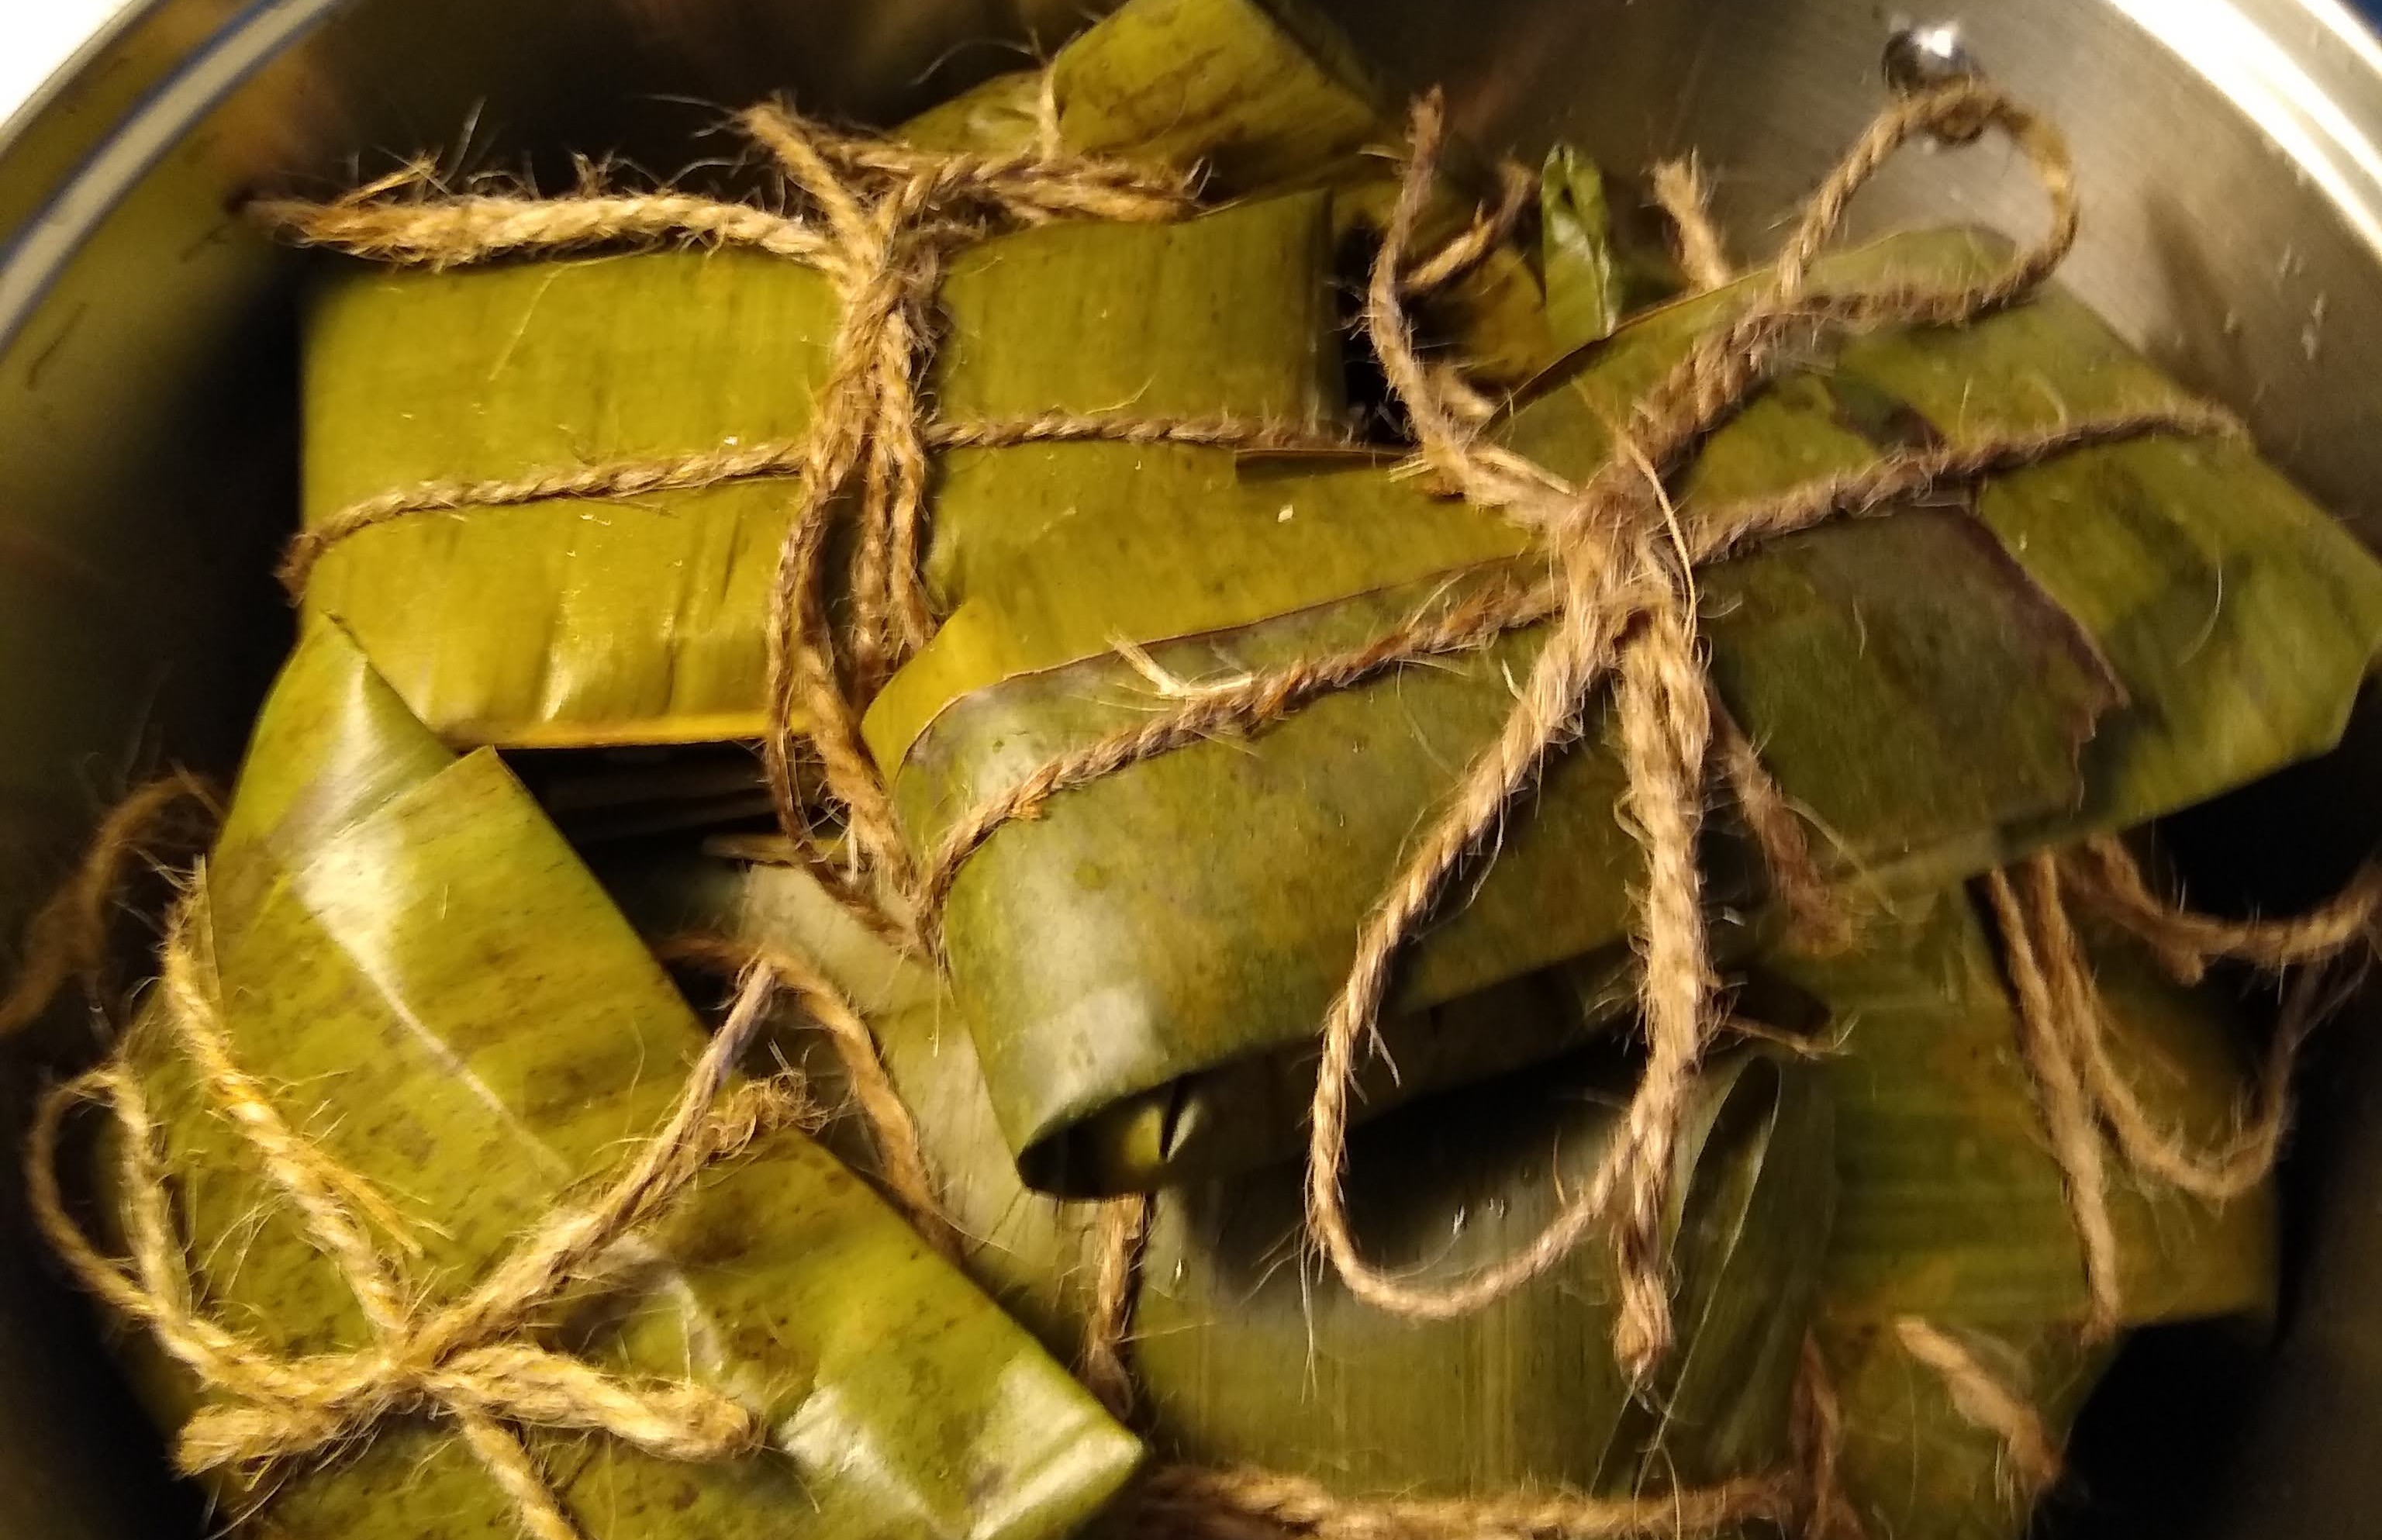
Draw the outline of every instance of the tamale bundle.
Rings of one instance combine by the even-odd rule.
[[[2085,450],[1989,482],[1973,514],[1946,507],[1812,529],[1699,573],[1717,693],[1787,795],[1830,833],[1840,867],[1885,893],[1924,892],[2060,839],[2145,822],[2324,749],[2336,740],[2382,633],[2382,570],[2337,525],[2234,441],[2167,438]],[[942,922],[952,978],[1013,1145],[1038,1183],[1116,1190],[1251,1152],[1149,1143],[1152,1106],[1188,1132],[1232,1123],[1234,1141],[1266,1148],[1248,1118],[1198,1111],[1204,1077],[1268,1054],[1303,1058],[1364,916],[1413,829],[1504,719],[1536,639],[1525,630],[1473,658],[1342,691],[1246,742],[1202,744],[1128,768],[995,833],[957,875]],[[1525,537],[1511,524],[1367,467],[1244,475],[1241,497],[1048,528],[999,593],[963,608],[875,702],[868,736],[920,847],[1037,764],[1120,729],[1153,699],[1151,680],[1225,681],[1351,646],[1505,578]],[[1901,448],[2175,404],[2179,394],[2079,305],[2049,295],[1959,331],[1878,332],[1784,382],[1715,435],[1681,493],[1686,515],[1872,463]],[[1398,998],[1415,1009],[1624,940],[1637,848],[1615,819],[1615,761],[1592,748],[1555,763],[1467,902],[1415,947]],[[1630,400],[1733,300],[1727,290],[1656,311],[1541,385],[1499,429],[1502,441],[1567,474],[1594,463]],[[1994,242],[1959,231],[1899,238],[1822,265],[1823,282],[1884,275],[1959,280],[1995,260]],[[1466,1067],[1444,1053],[1403,1066],[1409,1089]],[[1484,1068],[1511,1066],[1506,1038]]]
[[[1675,1253],[1683,1316],[1699,1324],[1660,1389],[1634,1400],[1601,1348],[1610,1259],[1593,1257],[1475,1315],[1419,1330],[1363,1308],[1298,1255],[1295,1172],[1271,1169],[1168,1189],[1152,1200],[1127,1350],[1157,1458],[1288,1467],[1348,1497],[1388,1491],[1472,1497],[1518,1486],[1625,1492],[1756,1476],[1786,1458],[1789,1393],[1805,1324],[1836,1376],[1847,1500],[1882,1533],[1996,1536],[2022,1534],[2032,1490],[1999,1437],[1961,1415],[1941,1379],[1902,1344],[1908,1322],[1954,1336],[2028,1397],[2054,1449],[2115,1349],[2079,1341],[2088,1302],[2075,1227],[2020,1066],[2011,1060],[2012,1007],[1976,906],[1959,891],[1919,898],[1859,952],[1768,951],[1748,990],[1793,1025],[1797,1051],[1737,1052],[1713,1068]],[[647,857],[610,872],[633,913],[661,934],[733,927],[759,948],[812,957],[868,1015],[892,1080],[915,1113],[973,1274],[1061,1355],[1081,1350],[1095,1316],[1099,1228],[1117,1204],[1049,1199],[1021,1188],[1006,1158],[966,1040],[933,972],[866,933],[804,872]],[[1352,1143],[1352,1202],[1405,1266],[1451,1275],[1535,1231],[1556,1180],[1581,1181],[1613,1114],[1609,1063],[1589,1059],[1447,1094],[1370,1124]],[[2111,1203],[2124,1266],[2127,1324],[2271,1313],[2275,1285],[2272,1194],[2263,1188],[2228,1203],[2122,1189]],[[2127,1071],[2151,1090],[2157,1117],[2215,1138],[2242,1091],[2238,1029],[2218,997],[2167,982],[2135,946],[2097,942]],[[1458,1004],[1476,1027],[1582,1007],[1567,980],[1543,975]],[[838,1064],[792,1019],[779,1047],[832,1084]],[[864,1170],[879,1159],[860,1119],[847,1116],[826,1136]]]
[[[2339,959],[2382,931],[2382,876],[2292,922],[2219,921],[2167,902],[2159,822],[2329,749],[2382,649],[2382,566],[2246,440],[2046,280],[2074,235],[2073,172],[2051,129],[1989,83],[1946,82],[1889,106],[1767,266],[1732,278],[1687,162],[1638,183],[1558,144],[1532,172],[1448,143],[1435,95],[1406,108],[1296,0],[1129,0],[1029,70],[998,77],[881,135],[830,129],[776,103],[737,119],[762,161],[704,189],[435,191],[408,177],[259,217],[330,256],[304,326],[304,504],[284,573],[301,617],[215,845],[160,931],[158,984],[104,1061],[51,1100],[33,1149],[37,1207],[74,1274],[111,1307],[182,1465],[272,1533],[682,1539],[750,1534],[1345,1540],[1886,1534],[2015,1540],[2129,1331],[2185,1320],[2265,1330],[2278,1291],[2274,1173],[2290,1066]],[[1944,228],[1834,249],[1843,203],[1897,144],[1993,131],[2016,145],[2052,198],[2037,243]],[[2241,975],[2284,980],[2266,1042]],[[118,847],[67,897],[94,907]],[[116,1115],[88,1149],[78,1098]]]
[[[1481,1498],[1517,1489],[1644,1497],[1652,1512],[1671,1487],[1768,1476],[1788,1460],[1792,1386],[1823,1269],[1836,1177],[1830,1110],[1817,1066],[1776,1049],[1755,1048],[1714,1065],[1681,1152],[1680,1208],[1671,1218],[1679,1311],[1691,1324],[1658,1385],[1632,1386],[1611,1357],[1612,1257],[1590,1247],[1524,1292],[1475,1315],[1417,1328],[1375,1312],[1301,1255],[1298,1170],[1278,1166],[1169,1190],[1152,1200],[1124,1344],[1155,1460],[1223,1468],[1259,1465],[1315,1479],[1337,1496]],[[648,857],[608,869],[625,905],[659,936],[731,927],[761,951],[809,957],[867,1014],[890,1077],[911,1110],[971,1273],[1060,1355],[1078,1355],[1097,1331],[1100,1238],[1120,1204],[1054,1200],[1025,1189],[1007,1157],[968,1042],[933,971],[858,928],[805,872],[761,867],[744,882],[706,863]],[[1478,1086],[1369,1126],[1352,1149],[1352,1202],[1404,1268],[1456,1277],[1538,1229],[1563,1187],[1587,1180],[1616,1130],[1615,1059],[1590,1053],[1525,1079]],[[1457,1004],[1467,1024],[1486,1029],[1580,1009],[1565,980],[1541,977]],[[774,1049],[833,1085],[839,1064],[793,1012]],[[864,1169],[881,1159],[864,1119],[848,1116],[823,1136]]]
[[[190,923],[199,970],[239,1070],[280,1088],[281,1114],[327,1155],[359,1206],[406,1236],[408,1303],[425,1313],[467,1296],[513,1244],[664,1116],[702,1033],[634,934],[493,755],[452,758],[331,626],[312,627],[266,705]],[[734,1463],[693,1463],[550,1426],[530,1442],[562,1506],[613,1535],[1064,1534],[1100,1505],[1134,1470],[1138,1448],[1055,1362],[799,1127],[782,1127],[702,1176],[680,1209],[602,1257],[541,1313],[541,1333],[623,1374],[698,1376],[745,1399],[767,1443]],[[177,1218],[196,1267],[190,1291],[275,1357],[320,1360],[388,1339],[323,1244],[310,1213],[269,1185],[169,1024],[136,1026],[131,1056],[168,1165],[199,1173]],[[332,1435],[355,1444],[322,1472],[276,1471],[273,1533],[292,1535],[506,1534],[517,1508],[454,1425],[404,1419]],[[179,1367],[157,1361],[147,1377],[168,1426],[241,1401],[237,1375],[199,1399]],[[233,1468],[218,1468],[229,1512],[255,1500]],[[137,1234],[137,1194],[109,1193]]]

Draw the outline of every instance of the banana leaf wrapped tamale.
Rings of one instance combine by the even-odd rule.
[[[395,1203],[420,1252],[410,1277],[433,1305],[452,1300],[562,1200],[657,1124],[704,1040],[697,1023],[624,920],[490,751],[455,760],[380,681],[340,632],[312,626],[265,708],[204,890],[206,948],[232,1053],[338,1163]],[[592,1540],[608,1536],[1062,1535],[1130,1476],[1139,1448],[1057,1364],[818,1144],[787,1127],[701,1176],[684,1204],[612,1255],[613,1287],[580,1289],[552,1333],[595,1362],[637,1374],[696,1377],[746,1402],[767,1431],[767,1448],[728,1464],[679,1463],[586,1435],[530,1435],[547,1478]],[[255,1167],[182,1058],[152,1031],[134,1050],[186,1197],[183,1219],[208,1303],[289,1356],[360,1348],[371,1340],[354,1295]],[[271,1497],[264,1520],[276,1534],[451,1536],[512,1534],[514,1509],[448,1423],[420,1417],[378,1423],[322,1469],[292,1474]],[[155,1389],[175,1423],[192,1408],[189,1384],[159,1363]]]
[[[349,264],[318,297],[307,334],[304,521],[314,527],[366,498],[428,482],[497,482],[553,469],[793,441],[806,428],[837,313],[826,278],[794,261],[718,250],[433,272],[386,272]],[[449,743],[514,747],[694,743],[761,734],[768,592],[792,506],[790,482],[765,478],[620,499],[560,498],[397,519],[334,543],[311,571],[306,610],[339,619],[412,710]],[[940,294],[950,330],[929,385],[946,418],[1028,417],[1051,411],[1241,419],[1314,427],[1338,413],[1340,372],[1327,274],[1329,229],[1321,195],[1305,193],[1169,226],[1065,224],[989,240],[957,256]],[[971,573],[959,529],[991,545],[1017,536],[964,505],[983,464],[1020,455],[1019,473],[1062,500],[1075,485],[1190,478],[1163,495],[1195,496],[1227,454],[1092,442],[955,451],[932,562],[944,602],[957,602]]]
[[[1973,511],[1922,507],[1806,531],[1698,574],[1717,690],[1784,789],[1829,832],[1834,867],[1870,892],[1923,893],[2047,843],[2144,821],[2322,750],[2337,738],[2382,632],[2382,567],[2238,440],[2164,437],[2066,453],[1986,485]],[[1038,1186],[1110,1191],[1284,1151],[1298,1132],[1209,1107],[1206,1077],[1269,1059],[1294,1083],[1358,929],[1411,832],[1504,718],[1538,637],[1523,631],[1480,655],[1332,695],[1248,740],[1183,747],[1053,799],[1036,819],[1001,828],[961,870],[943,916],[950,968],[1004,1129]],[[978,802],[1184,690],[1361,643],[1510,576],[1524,536],[1492,514],[1441,501],[1376,467],[1245,469],[1234,494],[1143,515],[1123,497],[1046,530],[997,593],[962,607],[875,702],[866,727],[914,841],[927,849]],[[1778,384],[1716,435],[1683,489],[1681,518],[1924,444],[2183,399],[2079,304],[2051,294],[1961,330],[1885,330]],[[1618,765],[1592,746],[1553,763],[1479,886],[1409,953],[1396,1001],[1414,1011],[1620,942],[1639,854],[1613,816]],[[1748,290],[1741,285],[1651,313],[1552,376],[1498,428],[1503,441],[1570,476],[1592,467],[1636,395]],[[1898,238],[1822,264],[1823,286],[1895,277],[1960,282],[1996,260],[1995,240],[1953,230]],[[1710,862],[1722,897],[1754,898],[1724,831]],[[1410,1094],[1466,1067],[1460,1044],[1401,1077]],[[1509,1037],[1492,1051],[1491,1069],[1535,1051]],[[1720,945],[1747,943],[1725,914]]]
[[[1846,1430],[1843,1479],[1870,1531],[1964,1540],[2007,1540],[2025,1532],[2030,1485],[1995,1432],[1974,1425],[1956,1409],[1941,1377],[1915,1359],[1900,1338],[1910,1317],[1951,1337],[2031,1407],[2055,1453],[2116,1345],[2088,1343],[2080,1328],[2092,1311],[2081,1243],[2018,1049],[2012,1004],[1977,906],[1961,892],[1915,901],[1867,934],[1860,952],[1823,956],[1776,949],[1762,966],[1824,1013],[1825,1072],[1837,1109],[1840,1195],[1822,1298],[1819,1340],[1837,1376]],[[2145,1182],[2114,1184],[2107,1201],[2118,1245],[2124,1326],[2220,1316],[2268,1321],[2275,1305],[2277,1234],[2271,1187],[2221,1204]],[[2135,942],[2096,936],[2091,955],[2110,1010],[2111,1050],[2158,1125],[2212,1142],[2229,1135],[2248,1078],[2249,1046],[2219,997],[2168,981]]]
[[[1059,143],[1079,153],[1197,169],[1209,196],[1240,197],[1297,186],[1328,186],[1343,247],[1359,247],[1386,223],[1397,187],[1388,151],[1402,138],[1401,105],[1333,23],[1301,0],[1130,0],[1058,50],[1046,68],[1005,73],[912,119],[895,131],[922,149],[1020,151],[1041,143],[1048,111]],[[1516,386],[1559,356],[1565,345],[1551,330],[1537,278],[1516,250],[1500,242],[1450,283],[1421,298],[1420,317],[1484,386]],[[1466,188],[1492,179],[1477,176],[1443,180],[1422,216],[1418,244],[1426,251],[1458,234],[1480,203]]]
[[[1834,1167],[1828,1103],[1812,1066],[1765,1050],[1727,1055],[1713,1066],[1684,1142],[1672,1241],[1682,1341],[1656,1384],[1632,1389],[1610,1352],[1614,1264],[1608,1248],[1589,1245],[1520,1294],[1459,1320],[1417,1325],[1360,1302],[1303,1255],[1299,1172],[1280,1166],[1155,1197],[1128,1346],[1155,1459],[1309,1474],[1342,1496],[1488,1496],[1559,1487],[1619,1496],[1769,1472],[1786,1462],[1792,1385],[1826,1245]],[[808,955],[867,1014],[888,1069],[915,1116],[973,1274],[1062,1354],[1082,1343],[1092,1305],[1098,1204],[1054,1200],[1023,1189],[990,1112],[970,1047],[933,972],[867,934],[800,869],[757,868],[742,885],[700,863],[632,864],[613,879],[658,934],[735,920],[748,940]],[[1537,1231],[1565,1185],[1586,1179],[1618,1119],[1616,1064],[1571,1061],[1549,1073],[1443,1097],[1368,1128],[1351,1147],[1355,1220],[1389,1259],[1430,1276],[1455,1275]],[[834,1062],[792,1020],[778,1051],[833,1078]],[[849,1122],[825,1135],[864,1165],[872,1154],[868,1131]],[[1514,1010],[1568,1008],[1555,991]]]

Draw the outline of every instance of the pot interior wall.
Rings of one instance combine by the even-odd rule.
[[[719,108],[782,90],[811,108],[879,121],[1026,58],[1082,17],[1072,0],[154,0],[0,147],[0,927],[12,933],[99,807],[168,758],[227,769],[288,622],[264,573],[293,511],[294,346],[302,262],[256,238],[236,215],[242,194],[266,185],[325,191],[431,149],[455,177],[495,168],[562,180],[571,151],[612,152],[661,175],[717,154]],[[2327,0],[2001,0],[1960,17],[1971,49],[1998,79],[2053,112],[2075,142],[2088,202],[2087,234],[2065,277],[2176,373],[2250,415],[2267,449],[2361,531],[2382,532],[2382,445],[2368,361],[2382,351],[2370,126],[2382,123],[2382,58]],[[1329,6],[1403,84],[1444,81],[1467,131],[1529,154],[1559,135],[1623,167],[1692,147],[1718,175],[1718,209],[1740,256],[1752,258],[1884,95],[1878,60],[1897,17],[1845,0],[1330,0]],[[2360,1286],[2382,1252],[2382,1075],[2353,1047],[2319,1075],[2299,1168],[2297,1307],[2278,1365],[2170,1353],[2134,1374],[2147,1402],[2171,1398],[2177,1362],[2246,1364],[2220,1398],[2259,1413],[2238,1461],[2229,1438],[2088,1436],[2108,1471],[2095,1491],[2166,1499],[2086,1502],[2061,1521],[2079,1534],[2174,1533],[2177,1522],[2242,1537],[2364,1533],[2382,1476],[2357,1450],[2382,1438],[2382,1310]],[[93,1352],[89,1315],[52,1285],[18,1225],[0,1259],[0,1534],[133,1536],[197,1523],[186,1502],[142,1475],[163,1466]],[[2232,826],[2282,832],[2196,841],[2213,892],[2314,885],[2372,831],[2308,849],[2307,796],[2363,814],[2382,743],[2369,710],[2345,750],[2281,795],[2236,808]],[[1886,173],[1859,207],[1863,228],[1955,218],[2029,228],[2032,192],[2007,156],[1917,154]],[[32,1069],[7,1066],[9,1143]]]

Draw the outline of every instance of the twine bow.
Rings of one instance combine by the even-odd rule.
[[[243,1466],[252,1474],[337,1448],[398,1415],[449,1418],[536,1540],[579,1540],[579,1534],[522,1441],[522,1429],[599,1432],[666,1459],[721,1461],[759,1448],[764,1435],[755,1411],[706,1385],[619,1375],[535,1342],[542,1317],[573,1290],[596,1280],[620,1245],[674,1211],[702,1171],[810,1115],[800,1090],[782,1078],[730,1085],[735,1065],[767,1016],[775,976],[761,967],[747,971],[728,1020],[699,1058],[669,1115],[589,1200],[554,1210],[461,1297],[433,1309],[407,1276],[404,1224],[364,1180],[289,1125],[258,1079],[236,1063],[224,1026],[211,957],[204,869],[174,912],[164,943],[154,1028],[195,1069],[204,1096],[227,1121],[317,1249],[338,1267],[365,1318],[372,1340],[359,1349],[289,1358],[206,1312],[177,1228],[161,1138],[127,1043],[99,1067],[55,1089],[39,1106],[27,1154],[35,1218],[83,1287],[150,1333],[220,1401],[195,1413],[179,1432],[174,1457],[184,1472]],[[104,1255],[69,1214],[57,1183],[58,1147],[67,1115],[83,1103],[107,1106],[121,1133],[118,1181],[129,1257]]]

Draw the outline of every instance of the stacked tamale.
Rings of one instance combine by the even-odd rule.
[[[1418,1324],[1369,1306],[1319,1260],[1303,1226],[1316,1034],[1367,917],[1423,826],[1509,715],[1545,627],[1328,693],[1275,721],[1126,764],[998,828],[960,868],[926,946],[887,941],[780,849],[750,745],[771,728],[769,632],[796,478],[492,499],[383,521],[329,544],[305,575],[298,643],[265,706],[203,876],[206,962],[233,1053],[400,1227],[420,1298],[450,1301],[658,1125],[702,1046],[713,987],[655,958],[690,931],[807,958],[859,1011],[917,1132],[952,1230],[921,1235],[876,1192],[890,1163],[805,1009],[788,1004],[749,1070],[802,1081],[823,1114],[721,1163],[539,1328],[539,1340],[611,1369],[721,1389],[767,1431],[736,1460],[673,1460],[596,1433],[535,1432],[529,1450],[588,1537],[1126,1534],[1160,1467],[1282,1472],[1343,1500],[1654,1496],[1806,1462],[1814,1362],[1835,1391],[1844,1497],[1873,1534],[2016,1536],[2033,1497],[2000,1437],[1906,1350],[1906,1322],[1948,1336],[2061,1437],[2121,1344],[2091,1340],[2085,1249],[2018,1041],[2004,952],[1976,879],[2093,835],[2155,852],[2157,822],[2331,747],[2382,642],[2382,566],[2238,437],[2159,433],[2053,455],[1922,502],[1789,534],[1693,574],[1716,703],[1804,820],[1853,941],[1824,944],[1788,921],[1753,835],[1724,807],[1701,849],[1715,957],[1746,1022],[1702,1066],[1663,1224],[1676,1341],[1645,1383],[1615,1361],[1615,1253],[1595,1241],[1482,1310]],[[1003,441],[937,451],[919,573],[939,629],[863,702],[866,748],[921,857],[990,796],[1165,708],[1544,573],[1532,533],[1418,474],[1351,307],[1397,198],[1398,106],[1328,27],[1283,0],[1131,0],[1032,70],[996,78],[891,131],[908,153],[1096,156],[1197,171],[1201,207],[1164,223],[1050,219],[965,244],[938,277],[920,399],[943,425],[1109,415],[1217,432]],[[646,245],[409,270],[326,257],[305,326],[303,525],[319,529],[390,493],[800,442],[820,415],[843,302],[829,274],[782,254]],[[1632,904],[1645,880],[1613,727],[1598,704],[1402,963],[1354,1104],[1347,1206],[1371,1256],[1410,1280],[1455,1281],[1529,1241],[1614,1146],[1637,1069]],[[1627,180],[1562,145],[1529,178],[1457,153],[1418,211],[1416,250],[1484,240],[1452,279],[1415,284],[1420,347],[1469,386],[1480,439],[1576,483],[1598,469],[1648,387],[1761,295],[1762,274],[1692,294]],[[2078,302],[2051,290],[1959,327],[1879,326],[1796,357],[1668,488],[1681,518],[1925,452],[2190,400]],[[125,1048],[156,1110],[199,1295],[282,1357],[356,1350],[373,1336],[350,1292],[151,1018]],[[510,1534],[516,1509],[436,1411],[392,1418],[264,1487],[218,1472],[226,1499],[289,1537]],[[2118,930],[2087,931],[2118,1064],[2163,1127],[2219,1138],[2250,1084],[2258,1024],[2224,980],[2188,987]],[[2220,1202],[2121,1182],[2111,1195],[2128,1324],[2268,1315],[2278,1270],[2271,1192]],[[2008,259],[1999,236],[1960,228],[1902,232],[1820,260],[1814,290],[1975,283]],[[1101,1328],[1100,1231],[1147,1198],[1122,1349],[1136,1391],[1105,1406],[1069,1374]],[[127,1332],[128,1357],[169,1427],[214,1395]],[[132,1238],[104,1150],[82,1195],[122,1246]]]

